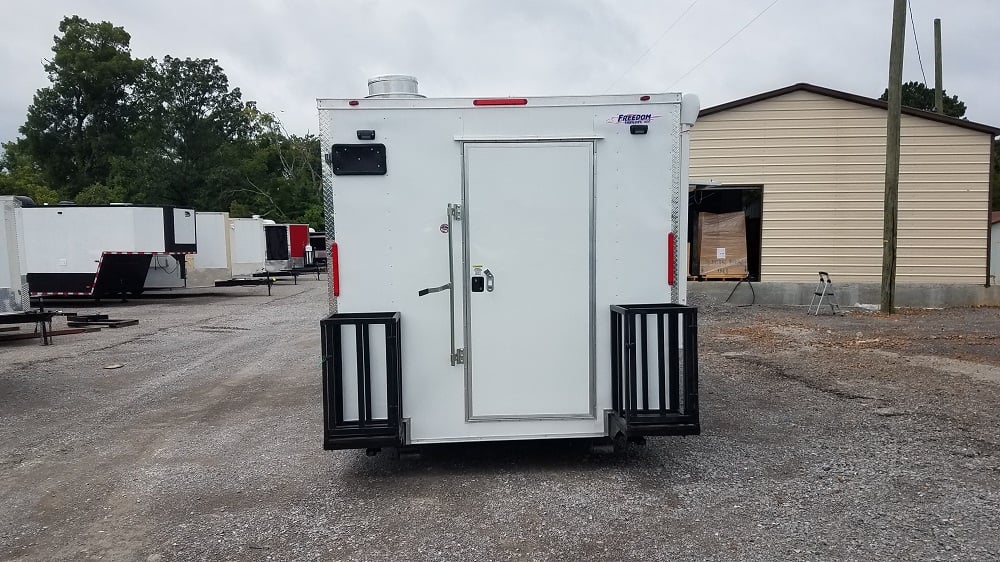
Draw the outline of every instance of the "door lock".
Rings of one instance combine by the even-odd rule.
[[[486,292],[493,292],[494,288],[494,283],[495,277],[489,269],[485,269],[483,272],[485,276],[486,280]]]

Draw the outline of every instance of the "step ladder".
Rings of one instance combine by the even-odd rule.
[[[815,304],[815,310],[814,314],[818,316],[820,310],[824,303],[824,298],[831,309],[831,314],[836,314],[841,311],[837,300],[830,276],[827,272],[820,271],[818,283],[814,291],[814,294],[807,310],[807,314],[812,313],[812,308]]]

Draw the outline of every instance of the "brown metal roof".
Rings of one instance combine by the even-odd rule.
[[[701,110],[699,116],[702,117],[794,92],[801,91],[806,91],[885,110],[888,106],[887,102],[876,99],[804,83],[798,83],[793,85],[707,108]],[[995,136],[1000,135],[1000,128],[940,114],[906,107],[902,107],[902,113],[981,132]]]
[[[992,211],[991,214],[991,224],[1000,223],[1000,211]]]

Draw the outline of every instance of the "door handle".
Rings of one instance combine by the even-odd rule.
[[[448,204],[446,210],[447,217],[448,253],[448,268],[449,282],[437,287],[424,288],[417,292],[420,297],[430,294],[447,290],[449,294],[450,351],[449,359],[452,366],[464,362],[463,350],[457,350],[455,343],[456,338],[454,280],[454,254],[453,231],[453,219],[460,220],[461,214],[461,206],[454,204]]]
[[[422,289],[418,291],[418,296],[425,296],[429,294],[451,289],[451,283],[446,283],[446,284],[436,287]]]
[[[486,292],[493,292],[494,288],[494,281],[495,279],[493,273],[488,269],[484,269],[483,273],[486,279]]]

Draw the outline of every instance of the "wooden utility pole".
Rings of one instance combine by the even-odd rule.
[[[894,310],[894,299],[897,239],[898,192],[900,153],[901,99],[903,61],[907,0],[894,0],[890,52],[888,90],[888,108],[886,138],[886,167],[885,176],[883,230],[883,256],[881,286],[881,312],[891,314]]]
[[[934,101],[935,113],[944,114],[943,101],[943,86],[942,63],[941,26],[941,20],[937,17],[934,21],[935,62],[935,88]]]

